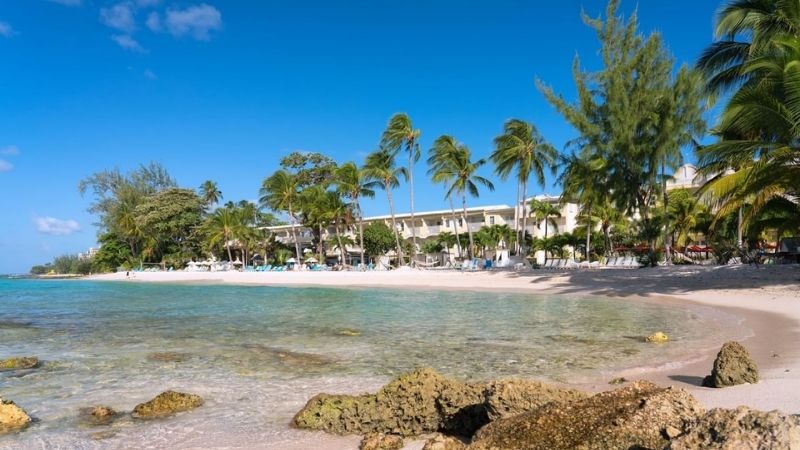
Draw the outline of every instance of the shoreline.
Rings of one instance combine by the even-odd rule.
[[[349,288],[378,288],[424,290],[450,290],[509,293],[590,295],[640,300],[662,304],[690,305],[710,307],[740,318],[743,326],[752,330],[753,335],[743,341],[760,367],[761,381],[756,384],[718,389],[699,387],[702,377],[708,374],[721,342],[714,348],[689,356],[682,363],[624,370],[605,379],[569,384],[592,391],[613,389],[607,382],[618,375],[630,379],[647,379],[662,385],[670,385],[686,389],[708,408],[721,407],[729,408],[744,405],[763,410],[778,409],[791,414],[800,414],[800,398],[785,393],[800,391],[800,349],[796,348],[800,332],[800,266],[751,267],[747,266],[704,267],[700,266],[675,266],[652,269],[598,269],[594,270],[513,272],[509,271],[469,272],[424,271],[409,269],[384,272],[289,272],[269,273],[247,272],[135,272],[135,278],[129,279],[122,273],[88,276],[83,279],[95,281],[146,282],[177,284],[230,284],[248,286]]]

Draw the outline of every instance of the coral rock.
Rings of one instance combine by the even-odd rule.
[[[689,427],[689,431],[676,439],[670,444],[669,450],[688,450],[692,449],[723,450],[800,450],[800,418],[783,414],[777,411],[767,412],[755,411],[745,407],[740,407],[736,409],[713,409]]]
[[[757,365],[750,355],[746,348],[737,342],[733,341],[724,344],[718,354],[713,364],[712,374],[703,380],[703,385],[709,387],[714,387],[718,388],[731,386],[748,383],[756,383],[759,379],[759,373]]]
[[[133,417],[145,419],[163,417],[171,414],[196,408],[203,404],[203,399],[197,395],[172,391],[166,391],[147,402],[139,404],[133,409]]]

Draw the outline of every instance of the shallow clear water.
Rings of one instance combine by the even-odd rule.
[[[19,403],[38,421],[22,433],[0,436],[0,448],[72,448],[201,447],[320,448],[321,435],[291,430],[287,423],[308,398],[319,392],[358,392],[375,389],[393,376],[419,366],[431,366],[448,375],[468,379],[519,376],[558,381],[575,380],[625,367],[652,366],[683,358],[694,349],[710,347],[742,331],[734,319],[705,307],[679,307],[616,299],[461,292],[146,284],[70,281],[0,280],[0,356],[35,355],[45,362],[40,369],[23,372],[0,372],[0,395]],[[207,404],[198,410],[155,422],[137,422],[127,419],[105,427],[85,427],[77,420],[80,407],[103,404],[124,411],[168,388],[201,394]],[[665,330],[674,341],[663,346],[642,343],[641,337],[657,330]],[[155,353],[172,352],[176,362]],[[356,336],[345,335],[344,330],[357,331]]]

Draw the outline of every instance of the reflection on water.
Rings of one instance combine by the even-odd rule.
[[[24,407],[40,421],[23,433],[0,437],[0,447],[16,448],[34,446],[129,447],[142,445],[190,447],[267,445],[278,449],[303,438],[312,442],[320,436],[289,429],[286,423],[310,396],[321,391],[358,392],[376,388],[390,377],[419,366],[431,366],[448,375],[470,379],[517,376],[556,380],[571,380],[624,366],[653,365],[683,357],[688,349],[715,345],[739,329],[731,326],[733,318],[721,318],[705,308],[686,309],[613,299],[456,292],[423,292],[388,290],[165,285],[71,281],[0,280],[0,356],[37,355],[44,363],[34,371],[0,373],[0,392]],[[80,408],[103,404],[124,411],[168,388],[202,394],[207,404],[199,410],[162,421],[142,423],[126,418],[106,427],[88,427],[81,421]],[[658,330],[666,331],[674,342],[661,346],[643,343],[641,337]]]

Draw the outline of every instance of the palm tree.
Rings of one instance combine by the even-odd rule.
[[[474,237],[469,223],[467,209],[467,194],[473,197],[479,197],[478,185],[482,185],[493,192],[494,187],[491,181],[477,174],[478,169],[487,162],[483,159],[471,161],[471,152],[467,146],[458,142],[453,136],[443,135],[435,140],[432,152],[437,158],[431,166],[433,182],[444,183],[448,186],[446,196],[449,197],[455,193],[461,195],[464,221],[469,235],[469,256],[471,260],[474,256]]]
[[[450,157],[447,153],[452,150],[452,146],[435,146],[429,152],[429,156],[427,161],[429,169],[428,170],[428,175],[438,174],[438,182],[440,182],[445,186],[445,197],[448,201],[450,206],[452,227],[454,235],[459,235],[458,224],[452,196],[447,194],[447,183],[453,180],[444,178],[440,169],[450,163]],[[459,258],[463,258],[463,252],[461,247],[460,240],[454,240],[457,247],[457,254]],[[433,181],[437,182],[435,178]]]
[[[408,172],[406,168],[402,167],[396,167],[395,157],[392,152],[383,147],[378,150],[368,155],[363,169],[366,179],[370,180],[366,185],[367,188],[373,188],[378,187],[386,192],[396,244],[396,249],[398,257],[398,266],[404,265],[404,257],[396,222],[394,207],[391,191],[399,186],[400,176],[408,180]]]
[[[557,223],[555,222],[555,218],[561,217],[560,208],[548,202],[539,200],[533,198],[530,203],[531,212],[537,223],[544,221],[545,232],[544,233],[544,238],[548,238],[548,224],[552,224],[557,232]],[[547,251],[545,251],[545,264],[547,260]]]
[[[360,168],[354,162],[348,162],[338,167],[335,174],[335,180],[338,192],[344,197],[350,200],[351,206],[350,210],[356,217],[358,221],[359,232],[360,262],[364,265],[365,255],[363,237],[363,216],[359,201],[361,197],[373,198],[375,194],[374,190],[369,188],[369,182],[365,170]]]
[[[604,188],[606,174],[605,170],[606,166],[605,160],[600,156],[579,156],[575,154],[561,157],[561,166],[563,170],[558,179],[563,188],[561,203],[573,201],[577,202],[581,208],[581,214],[586,217],[592,217],[592,209],[594,205],[603,202],[608,194]],[[586,261],[590,261],[591,247],[591,229],[587,229],[585,257]]]
[[[381,147],[387,149],[392,152],[397,153],[403,148],[408,154],[407,178],[410,188],[410,203],[412,240],[415,254],[417,250],[414,198],[413,166],[415,162],[419,160],[420,156],[420,151],[418,141],[421,133],[419,129],[414,129],[411,119],[406,113],[397,113],[391,117],[383,134],[381,140]]]
[[[222,198],[222,193],[219,189],[217,183],[211,180],[205,180],[199,188],[199,194],[201,199],[206,206],[209,207],[219,202]]]
[[[453,246],[457,244],[458,240],[456,234],[447,231],[443,231],[437,235],[437,241],[446,249],[448,256],[448,261],[450,254],[450,250]]]
[[[220,208],[213,212],[206,220],[202,227],[203,231],[206,236],[206,241],[210,247],[215,247],[221,243],[226,250],[229,261],[233,261],[231,250],[231,243],[244,227],[241,221],[241,217],[236,210],[228,208]]]
[[[297,261],[301,261],[301,256],[300,245],[296,233],[296,219],[295,214],[298,201],[298,186],[296,177],[284,170],[278,170],[272,175],[264,180],[260,192],[260,202],[262,206],[268,207],[274,211],[279,211],[286,212],[290,220],[292,237],[294,241]]]
[[[515,204],[515,211],[522,203],[522,228],[526,231],[527,223],[526,201],[529,181],[532,174],[540,186],[544,187],[545,181],[545,168],[553,172],[557,154],[556,149],[543,138],[533,124],[519,119],[511,119],[505,123],[503,133],[495,138],[494,142],[495,146],[491,159],[495,166],[495,172],[504,180],[508,179],[509,175],[516,170],[516,177],[518,186]],[[515,230],[519,230],[517,221],[515,219]],[[522,193],[522,199],[520,199],[520,189]],[[520,238],[520,242],[524,241]]]

